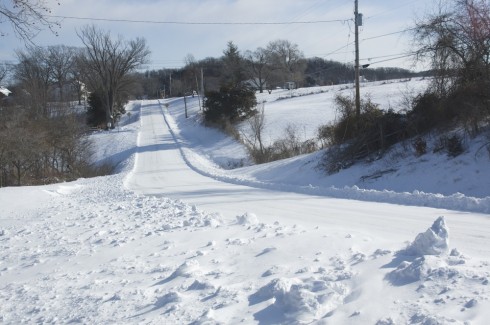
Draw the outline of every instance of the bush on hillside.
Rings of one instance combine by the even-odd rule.
[[[463,153],[464,150],[462,138],[457,135],[453,135],[447,139],[447,152],[450,157],[454,157],[458,156]]]
[[[422,134],[429,131],[439,125],[444,116],[443,113],[443,108],[441,98],[433,92],[429,91],[417,96],[414,100],[412,109],[408,113],[408,118],[410,122],[411,130],[416,134]]]
[[[107,127],[107,116],[105,99],[104,95],[102,91],[99,90],[94,92],[90,93],[88,101],[89,106],[87,110],[87,125],[94,127],[105,128]],[[112,127],[113,129],[117,123],[122,115],[125,114],[125,106],[129,99],[129,94],[124,91],[120,91],[116,96],[113,109],[114,109],[113,113],[114,117]]]
[[[311,139],[302,141],[299,136],[297,128],[293,125],[289,125],[285,128],[283,137],[273,142],[272,145],[266,146],[260,146],[249,141],[245,144],[252,159],[255,163],[260,164],[279,160],[289,158],[300,155],[314,152],[318,150],[318,147],[315,140]]]
[[[88,98],[88,102],[89,106],[87,110],[87,125],[94,127],[100,127],[105,128],[106,122],[106,114],[104,102],[101,92],[91,92]]]
[[[232,124],[242,121],[253,115],[257,112],[256,107],[257,103],[254,91],[243,85],[239,85],[237,86],[222,86],[219,91],[213,91],[207,92],[204,102],[204,117],[206,124],[216,126],[223,128],[226,124],[226,122],[230,122]]]
[[[415,150],[415,152],[417,156],[421,156],[427,153],[427,144],[426,140],[421,137],[419,137],[415,139],[412,144]]]
[[[64,113],[56,116],[44,117],[33,119],[29,113],[29,107],[15,105],[11,107],[2,107],[2,118],[0,122],[0,167],[0,187],[13,186],[36,185],[75,180],[80,177],[86,177],[91,170],[90,160],[93,146],[89,140],[85,137],[86,129],[84,122],[80,120],[78,115],[67,108]]]
[[[324,166],[329,173],[337,172],[339,169],[352,164],[357,160],[369,157],[373,158],[377,156],[392,145],[406,137],[407,121],[403,114],[396,113],[392,110],[384,111],[379,109],[378,105],[374,104],[369,98],[361,101],[361,112],[359,117],[355,112],[355,103],[353,99],[340,95],[335,98],[336,106],[340,116],[337,122],[320,127],[318,131],[318,137],[323,144],[338,147],[334,150],[329,150],[324,159]]]

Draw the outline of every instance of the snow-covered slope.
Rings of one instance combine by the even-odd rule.
[[[378,190],[364,190],[349,183],[347,173],[334,181],[313,168],[318,155],[299,157],[265,166],[252,166],[231,170],[220,169],[217,164],[228,166],[248,163],[244,149],[238,143],[215,131],[203,129],[198,123],[198,105],[191,106],[191,119],[184,119],[181,99],[166,102],[150,101],[129,105],[130,114],[117,130],[93,134],[100,147],[96,160],[111,159],[120,164],[117,175],[48,186],[0,189],[0,323],[163,324],[486,324],[490,316],[489,215],[470,211],[489,212],[485,165],[476,165],[470,154],[463,156],[460,164],[440,156],[425,157],[432,171],[422,175],[438,183],[445,174],[444,166],[454,166],[453,173],[480,168],[473,190],[483,194],[477,200],[459,181],[449,180],[444,184],[449,193],[463,192],[452,196],[417,191],[417,184],[425,184],[411,178],[409,193],[385,191],[384,187],[395,186],[397,178],[421,175],[413,159],[406,165],[399,161],[399,174],[391,173],[388,178],[371,178],[366,184],[378,184]],[[382,167],[359,166],[351,180]],[[422,205],[452,207],[457,210],[427,208]],[[488,157],[478,157],[488,164]]]

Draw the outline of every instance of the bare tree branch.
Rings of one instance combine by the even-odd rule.
[[[20,38],[27,43],[33,43],[32,39],[44,28],[47,28],[57,35],[56,29],[60,26],[59,22],[50,18],[51,10],[48,6],[46,0],[5,0],[0,2],[0,23],[8,22],[12,27],[16,36]],[[0,30],[0,36],[4,36],[7,34],[4,30]]]

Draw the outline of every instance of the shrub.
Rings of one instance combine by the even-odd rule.
[[[265,163],[282,159],[290,158],[299,155],[311,153],[319,149],[315,140],[312,139],[301,141],[298,135],[297,130],[293,125],[288,125],[284,132],[284,136],[276,141],[270,146],[263,148],[252,145],[249,142],[247,145],[249,153],[255,163]]]
[[[95,127],[106,128],[107,126],[107,106],[105,102],[105,98],[103,93],[101,90],[97,90],[97,91],[90,93],[88,100],[89,107],[87,110],[87,125]],[[122,115],[126,113],[125,106],[128,101],[128,93],[124,91],[119,91],[116,96],[114,100],[113,109],[113,121],[111,128],[114,128],[117,123]]]
[[[463,141],[461,137],[455,134],[449,137],[447,136],[440,136],[439,140],[434,149],[434,153],[444,151],[451,157],[455,157],[461,154],[464,150]]]
[[[81,172],[87,166],[90,159],[92,145],[84,135],[86,131],[84,123],[80,120],[78,115],[66,110],[66,114],[49,117],[43,117],[33,120],[25,109],[17,110],[2,110],[2,118],[0,132],[0,186],[25,185],[34,185],[73,180],[85,175]]]
[[[219,91],[211,91],[206,93],[206,97],[204,101],[204,119],[207,124],[223,126],[223,121],[228,121],[233,124],[243,120],[255,114],[256,110],[255,107],[257,103],[254,91],[242,85],[232,87],[226,86],[222,86]]]
[[[433,92],[429,91],[425,93],[418,96],[414,99],[414,105],[411,111],[409,111],[408,116],[412,128],[411,133],[417,134],[424,133],[441,124],[441,122],[444,118],[442,106],[441,98]]]
[[[390,110],[386,112],[381,110],[368,98],[361,101],[361,113],[359,117],[355,114],[355,104],[353,100],[347,97],[340,95],[336,97],[335,101],[340,117],[336,123],[327,125],[319,128],[318,133],[318,138],[325,144],[337,146],[337,150],[329,150],[325,158],[325,167],[331,173],[351,164],[357,160],[372,156],[376,157],[390,146],[407,137],[407,120],[405,116]]]
[[[423,138],[419,137],[415,139],[412,144],[415,150],[417,156],[421,156],[427,153],[427,144],[425,140]]]
[[[456,135],[454,135],[448,138],[447,139],[446,146],[447,154],[451,157],[455,157],[461,154],[464,150],[462,140],[462,138]]]
[[[105,127],[106,121],[106,113],[104,104],[103,97],[100,92],[91,92],[88,98],[88,102],[89,106],[87,110],[87,125],[95,127],[101,126]]]

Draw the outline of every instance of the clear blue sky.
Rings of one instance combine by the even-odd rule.
[[[59,19],[61,26],[58,37],[47,31],[41,32],[34,40],[39,46],[63,44],[74,46],[81,46],[75,30],[87,24],[94,24],[116,36],[120,35],[127,39],[144,36],[152,52],[150,69],[179,67],[183,65],[185,56],[191,54],[198,60],[208,57],[220,57],[229,40],[237,44],[241,52],[267,46],[268,42],[278,39],[287,39],[297,44],[307,58],[315,56],[347,63],[354,61],[354,29],[353,20],[354,0],[83,0],[65,0],[55,1],[47,0],[48,4],[52,9],[52,15],[70,17],[125,20],[125,22],[115,22],[96,20]],[[411,51],[409,33],[396,33],[412,26],[417,17],[421,18],[434,3],[430,0],[359,0],[359,11],[365,16],[360,36],[361,63],[373,63],[373,67],[401,65],[406,68],[412,68],[410,59],[384,61]],[[9,33],[0,40],[0,60],[15,61],[15,50],[24,48],[23,42],[16,38],[3,22],[1,31]],[[196,23],[258,23],[253,25],[247,24],[167,24],[144,22],[129,22],[126,20],[141,21]],[[271,22],[312,22],[341,20],[341,21],[303,24],[265,25],[260,23]],[[380,36],[395,32],[390,36]]]

